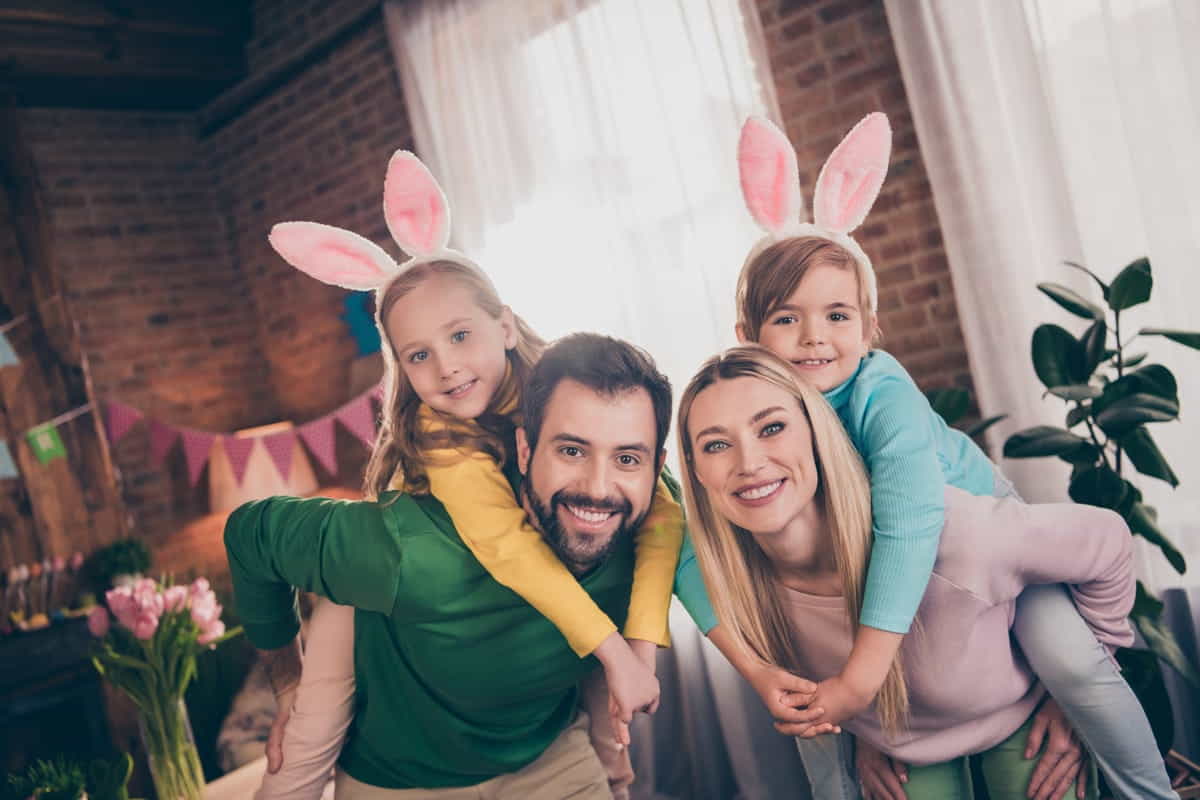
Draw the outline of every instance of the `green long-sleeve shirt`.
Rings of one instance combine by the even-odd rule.
[[[472,785],[519,769],[536,759],[573,718],[577,683],[597,662],[578,658],[555,627],[517,595],[494,580],[465,547],[436,499],[388,493],[378,503],[278,497],[246,504],[230,515],[225,537],[238,610],[250,640],[261,649],[274,649],[291,640],[298,630],[294,587],[316,592],[340,604],[355,605],[356,710],[339,763],[356,780],[386,788],[431,788]],[[633,542],[619,541],[607,561],[580,582],[604,612],[620,626],[627,614],[634,564]]]

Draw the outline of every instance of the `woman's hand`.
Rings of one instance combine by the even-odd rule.
[[[855,765],[862,794],[862,800],[906,800],[907,795],[902,785],[908,781],[907,769],[904,764],[887,756],[864,741],[860,737],[855,739]]]
[[[1026,796],[1035,800],[1054,800],[1063,796],[1074,782],[1076,786],[1076,796],[1082,800],[1086,795],[1088,772],[1084,767],[1086,763],[1086,755],[1080,742],[1060,708],[1049,696],[1034,716],[1024,756],[1027,760],[1035,757],[1045,744],[1045,748],[1031,777]]]
[[[825,713],[822,708],[811,706],[817,684],[777,667],[762,665],[748,668],[745,676],[760,698],[775,721],[774,726],[782,734],[807,738],[826,733],[837,732],[832,724],[813,724]]]

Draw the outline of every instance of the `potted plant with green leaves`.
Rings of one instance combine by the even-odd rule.
[[[1068,492],[1073,501],[1109,508],[1121,514],[1134,534],[1154,544],[1181,575],[1187,568],[1182,554],[1158,525],[1156,510],[1143,501],[1143,494],[1129,477],[1131,471],[1176,487],[1181,482],[1154,441],[1149,426],[1178,419],[1180,408],[1176,378],[1167,367],[1146,362],[1146,353],[1131,354],[1128,348],[1137,337],[1161,337],[1200,351],[1200,332],[1143,327],[1134,334],[1122,326],[1122,313],[1150,299],[1153,282],[1149,260],[1143,257],[1129,264],[1108,284],[1081,264],[1065,263],[1086,273],[1098,285],[1107,307],[1096,304],[1070,288],[1056,283],[1038,283],[1038,289],[1068,312],[1090,322],[1079,338],[1057,324],[1041,324],[1032,336],[1032,359],[1035,372],[1048,393],[1066,404],[1064,426],[1037,426],[1014,433],[1004,444],[1006,458],[1056,457],[1071,465]],[[1144,704],[1161,747],[1169,746],[1174,720],[1157,663],[1160,659],[1198,686],[1200,677],[1160,618],[1163,606],[1139,581],[1131,619],[1149,650],[1122,650],[1117,656],[1130,683]]]

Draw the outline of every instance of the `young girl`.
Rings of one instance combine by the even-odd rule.
[[[948,484],[976,495],[1015,495],[1011,485],[970,438],[944,424],[897,360],[871,345],[876,333],[877,287],[870,260],[850,235],[862,222],[881,188],[890,153],[891,132],[885,115],[874,112],[859,123],[829,157],[818,178],[814,198],[814,223],[800,223],[802,203],[794,150],[783,133],[767,120],[752,118],[744,125],[739,150],[742,189],[748,208],[768,235],[753,248],[738,279],[738,340],[760,343],[792,364],[798,374],[825,393],[869,469],[874,538],[861,612],[851,654],[839,674],[820,683],[809,707],[824,709],[823,730],[866,709],[884,684],[929,581],[944,521],[943,487]],[[1062,586],[1027,588],[1018,602],[1014,631],[1035,672],[1066,712],[1117,792],[1128,798],[1174,798],[1144,712],[1110,657],[1097,645]],[[692,614],[711,627],[715,620],[690,592]],[[680,572],[695,571],[686,547]],[[770,682],[758,673],[753,681],[761,694]],[[1078,648],[1061,647],[1064,640],[1082,643]]]
[[[636,534],[636,567],[624,639],[526,517],[504,473],[518,426],[521,385],[542,351],[543,341],[502,303],[488,277],[464,256],[447,248],[450,213],[439,185],[413,153],[398,151],[390,160],[384,188],[384,213],[390,232],[411,260],[398,267],[378,246],[352,233],[316,223],[294,222],[274,226],[270,243],[288,263],[325,282],[351,289],[377,290],[377,322],[384,345],[385,381],[383,425],[366,470],[365,494],[372,499],[391,487],[411,493],[430,493],[442,503],[465,544],[495,579],[519,594],[558,627],[578,655],[595,654],[604,667],[617,740],[628,743],[627,724],[635,711],[656,707],[659,687],[653,673],[655,647],[668,645],[667,614],[682,534],[682,512],[660,480],[650,513]],[[347,630],[353,623],[353,609],[328,605],[315,611],[307,648],[311,655],[284,743],[285,776],[269,776],[260,796],[297,796],[302,786],[308,793],[329,773],[348,720],[353,665]],[[563,504],[577,525],[603,530],[622,522],[619,512]]]

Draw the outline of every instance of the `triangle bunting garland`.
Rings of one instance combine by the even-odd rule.
[[[256,439],[251,437],[243,438],[228,436],[221,436],[221,441],[226,455],[230,463],[236,483],[240,487],[242,483]]]
[[[237,485],[243,484],[255,444],[261,441],[279,474],[286,482],[290,477],[297,438],[329,474],[338,475],[335,420],[368,447],[373,446],[376,435],[377,418],[374,402],[382,402],[382,385],[375,385],[335,410],[294,429],[263,436],[238,437],[230,433],[214,433],[171,425],[146,415],[138,409],[117,401],[106,402],[104,416],[105,430],[110,443],[115,444],[126,436],[138,422],[145,420],[149,428],[150,454],[154,464],[161,467],[177,440],[181,438],[190,482],[196,485],[210,457],[213,444],[219,438],[230,463]],[[48,458],[58,457],[54,442],[43,438]],[[30,437],[31,446],[38,450]]]

